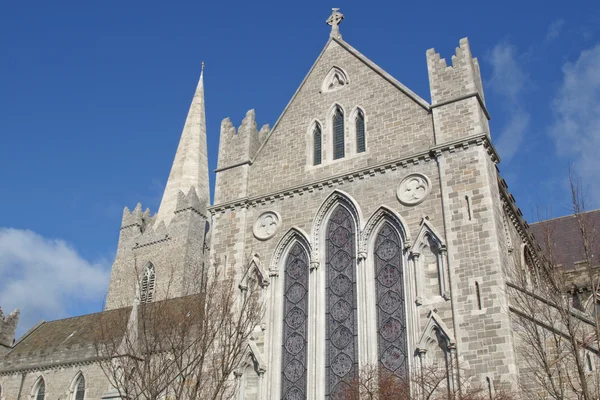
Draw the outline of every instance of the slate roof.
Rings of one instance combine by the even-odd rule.
[[[584,270],[583,240],[579,230],[579,225],[574,214],[562,217],[541,221],[530,225],[530,228],[543,252],[546,251],[546,242],[552,242],[555,261],[572,274],[569,274],[575,285],[579,287],[588,285],[586,276],[582,273]],[[582,214],[583,220],[586,225],[588,232],[590,232],[588,236],[592,242],[591,247],[593,251],[593,267],[599,267],[598,257],[600,256],[600,209],[587,212]]]
[[[96,358],[96,352],[93,344],[97,334],[100,322],[105,318],[111,318],[111,327],[116,335],[122,335],[132,308],[128,307],[103,312],[41,323],[24,335],[6,355],[0,358],[0,372],[11,370],[19,370],[92,360]]]
[[[66,364],[88,362],[97,360],[97,352],[94,344],[100,339],[119,343],[127,327],[131,314],[132,307],[125,307],[81,316],[46,322],[42,321],[23,336],[8,353],[0,357],[0,373],[49,367]],[[192,323],[201,315],[196,311],[201,309],[202,297],[198,295],[190,295],[183,297],[176,298],[145,304],[141,304],[138,309],[138,330],[147,332],[154,331],[153,336],[157,332],[168,331],[172,327],[170,322],[183,318]]]

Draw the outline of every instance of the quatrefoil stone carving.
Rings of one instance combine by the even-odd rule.
[[[404,178],[401,182],[397,190],[397,198],[402,204],[410,206],[419,204],[427,197],[431,189],[431,184],[429,178],[425,175],[419,173],[415,173]]]
[[[253,233],[256,238],[260,240],[267,240],[273,237],[279,228],[281,224],[281,219],[278,213],[271,211],[266,211],[259,216],[254,225],[253,229]]]

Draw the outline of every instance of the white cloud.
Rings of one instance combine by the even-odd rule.
[[[563,19],[559,19],[555,21],[549,26],[545,39],[547,43],[548,42],[552,41],[557,38],[562,32],[565,22]]]
[[[530,117],[522,103],[521,98],[527,83],[527,77],[517,60],[516,48],[508,43],[501,43],[496,45],[486,57],[486,61],[492,65],[492,75],[489,83],[492,92],[502,98],[502,104],[508,116],[498,136],[494,141],[501,157],[508,162],[517,152],[529,125]]]
[[[578,172],[590,190],[589,194],[596,207],[600,202],[600,186],[596,183],[600,169],[600,43],[594,47],[581,52],[576,62],[567,62],[562,66],[563,79],[560,87],[552,103],[554,119],[550,132],[555,142],[558,154],[569,158],[573,161]]]
[[[31,231],[9,228],[0,228],[0,305],[6,314],[18,307],[21,311],[18,335],[23,333],[41,319],[50,320],[67,316],[67,309],[87,307],[97,304],[101,305],[107,290],[110,271],[108,261],[90,262],[82,258],[75,249],[63,240],[45,238]]]

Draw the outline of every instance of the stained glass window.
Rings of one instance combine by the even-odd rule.
[[[39,384],[37,390],[36,396],[36,400],[44,400],[45,398],[45,383],[43,379],[42,379]]]
[[[316,124],[313,132],[313,136],[314,144],[313,142],[314,156],[314,165],[318,165],[321,164],[322,160],[322,135],[321,128],[319,124]]]
[[[144,275],[142,279],[140,291],[140,301],[143,303],[148,302],[152,302],[153,298],[154,289],[155,283],[155,270],[153,264],[149,263],[144,272]]]
[[[357,153],[365,152],[366,148],[365,143],[365,132],[364,115],[362,111],[358,110],[356,118],[356,133],[357,149]]]
[[[338,206],[334,211],[328,223],[326,233],[326,394],[328,398],[335,397],[346,390],[347,384],[354,379],[356,373],[358,360],[357,351],[356,306],[356,292],[355,269],[356,261],[355,238],[355,223],[348,210],[342,206]]]
[[[333,118],[333,127],[334,155],[334,159],[343,158],[345,153],[344,144],[344,116],[342,110],[337,106]]]
[[[75,396],[74,400],[84,400],[85,392],[85,380],[82,374],[80,376],[77,382]]]
[[[285,263],[284,288],[284,305],[282,375],[282,398],[287,400],[306,399],[307,379],[306,371],[307,353],[307,346],[308,284],[308,255],[301,245],[296,242],[288,255]]]
[[[400,378],[406,378],[408,373],[407,352],[407,343],[405,309],[405,296],[403,282],[402,247],[398,233],[387,221],[377,234],[374,246],[374,259],[376,278],[376,283],[379,361],[381,365],[394,375]]]

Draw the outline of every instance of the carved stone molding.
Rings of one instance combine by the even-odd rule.
[[[415,173],[404,178],[401,182],[397,190],[397,199],[404,205],[413,206],[418,204],[425,200],[431,190],[431,183],[429,179],[425,174]]]
[[[273,211],[266,211],[260,215],[254,225],[253,229],[253,233],[256,238],[260,240],[268,240],[274,236],[281,225],[281,217],[277,212]]]

